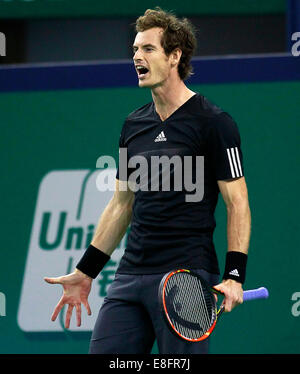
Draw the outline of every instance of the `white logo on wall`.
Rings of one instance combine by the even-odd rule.
[[[55,277],[72,272],[91,240],[100,216],[112,196],[113,191],[98,191],[96,184],[96,179],[102,171],[78,170],[64,170],[49,172],[41,182],[38,195],[23,282],[18,313],[18,325],[25,332],[52,331],[63,331],[66,309],[53,323],[50,319],[53,311],[62,294],[62,287],[58,285],[49,285],[43,280],[44,276]],[[69,330],[74,331],[91,331],[94,326],[99,310],[120,260],[123,254],[126,238],[126,234],[101,273],[93,282],[92,290],[89,296],[89,301],[93,316],[88,316],[84,307],[82,307],[82,327],[76,327],[76,319],[73,313]],[[105,169],[105,173],[112,173],[115,177],[116,169],[109,170]]]

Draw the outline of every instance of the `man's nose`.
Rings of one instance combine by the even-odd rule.
[[[140,50],[136,50],[133,56],[134,63],[135,62],[141,62],[142,60],[142,54]]]

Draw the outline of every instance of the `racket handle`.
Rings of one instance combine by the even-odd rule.
[[[269,293],[267,289],[264,287],[259,287],[261,288],[250,290],[244,291],[243,294],[243,300],[245,301],[257,299],[261,299],[261,298],[265,299],[269,297]]]

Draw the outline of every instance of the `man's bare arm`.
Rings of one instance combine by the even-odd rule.
[[[125,191],[120,191],[120,184],[128,183],[116,180],[116,190],[112,198],[106,207],[101,216],[99,221],[91,244],[105,253],[110,256],[121,240],[125,233],[130,223],[132,214],[132,207],[134,199],[134,194],[127,185],[125,186],[127,190]]]
[[[236,251],[247,255],[249,246],[251,229],[251,215],[248,198],[248,193],[245,178],[243,177],[238,179],[227,181],[218,181],[219,188],[225,203],[227,211],[227,241],[228,251]],[[242,284],[232,279],[227,279],[215,287],[225,294],[225,311],[230,311],[237,305],[243,302],[243,293]]]
[[[227,212],[227,241],[228,251],[238,251],[247,254],[249,246],[251,227],[251,216],[248,198],[248,193],[245,178],[243,177],[230,181],[218,181],[219,188],[226,206]]]

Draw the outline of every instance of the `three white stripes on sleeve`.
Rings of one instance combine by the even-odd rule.
[[[232,177],[232,178],[244,176],[243,175],[240,160],[238,149],[237,147],[233,148],[227,148],[227,153],[231,171]]]

